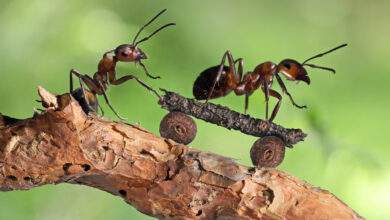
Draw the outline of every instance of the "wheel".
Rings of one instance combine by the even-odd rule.
[[[283,161],[285,153],[285,144],[279,137],[273,136],[268,136],[257,140],[253,145],[250,151],[250,154],[252,162],[256,167],[276,167]]]
[[[160,133],[161,137],[172,139],[176,142],[183,144],[188,144],[192,142],[196,136],[197,128],[195,121],[187,115],[180,112],[174,111],[169,113],[161,120],[160,127]]]

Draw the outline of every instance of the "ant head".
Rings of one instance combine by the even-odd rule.
[[[167,10],[165,9],[161,11],[145,24],[141,27],[135,36],[131,44],[126,44],[120,45],[114,50],[115,56],[118,61],[127,62],[136,62],[147,58],[146,54],[140,49],[137,46],[141,43],[146,41],[160,31],[170,26],[172,26],[176,24],[174,23],[169,23],[160,27],[149,35],[137,41],[137,39],[140,34],[144,29],[146,27],[149,25],[162,14]]]
[[[305,68],[304,68],[302,64],[301,64],[295,60],[289,59],[285,59],[278,64],[277,72],[279,72],[286,76],[288,78],[287,79],[295,81],[303,81],[307,83],[308,84],[310,84],[310,79]]]
[[[120,45],[114,50],[115,56],[118,60],[118,61],[125,62],[130,62],[139,61],[142,59],[147,59],[147,57],[145,53],[142,50],[135,46],[130,44],[122,44],[124,45]]]
[[[304,66],[308,66],[308,67],[321,69],[329,71],[335,74],[335,70],[331,68],[308,63],[307,62],[325,55],[341,48],[347,46],[347,44],[343,44],[341,45],[336,47],[325,52],[316,55],[305,60],[304,62],[300,63],[294,60],[290,59],[286,59],[282,61],[278,64],[277,72],[281,72],[284,75],[290,80],[294,80],[303,81],[307,83],[308,84],[310,84],[310,79]]]

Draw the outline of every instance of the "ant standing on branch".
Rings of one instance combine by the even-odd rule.
[[[81,73],[73,68],[70,72],[70,93],[76,98],[82,96],[83,102],[85,102],[87,110],[86,112],[93,111],[97,112],[97,107],[99,106],[96,95],[103,95],[104,98],[107,104],[118,118],[123,119],[114,109],[111,105],[105,92],[107,89],[108,85],[119,85],[129,80],[135,80],[144,87],[155,94],[160,97],[157,92],[145,83],[133,75],[126,75],[116,80],[116,62],[133,62],[140,65],[143,69],[148,77],[155,79],[161,78],[158,76],[152,76],[148,71],[145,65],[140,61],[147,58],[146,54],[138,47],[139,44],[147,40],[165,28],[171,26],[175,25],[175,23],[169,23],[162,26],[148,36],[136,41],[141,32],[157,18],[167,10],[165,9],[160,12],[144,25],[141,27],[135,36],[131,44],[123,44],[105,53],[99,63],[97,72],[93,76],[93,78],[85,74],[79,74]],[[80,88],[74,91],[73,90],[73,74],[80,79]],[[89,91],[83,88],[83,82],[89,89]],[[100,108],[103,113],[102,109]]]
[[[346,43],[336,47],[323,53],[318,54],[306,60],[302,63],[292,59],[284,59],[277,65],[270,61],[259,64],[252,72],[247,72],[243,77],[243,59],[241,58],[234,60],[230,52],[231,51],[226,51],[220,64],[209,68],[200,73],[193,85],[193,95],[198,100],[207,100],[222,97],[227,95],[232,91],[234,91],[236,95],[245,95],[245,114],[248,108],[249,97],[252,93],[260,87],[265,95],[266,105],[266,120],[273,121],[281,105],[282,96],[276,91],[271,88],[274,77],[275,77],[282,90],[290,99],[294,106],[301,109],[307,107],[296,104],[278,73],[283,74],[288,80],[297,81],[303,81],[310,85],[310,79],[304,66],[326,70],[335,73],[334,69],[313,64],[307,63],[309,61],[329,53],[348,45]],[[269,95],[279,99],[273,110],[270,119],[268,116]],[[228,61],[228,66],[225,66],[226,57]],[[236,64],[238,64],[238,70],[236,71]]]

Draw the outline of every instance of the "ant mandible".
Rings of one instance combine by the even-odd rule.
[[[252,72],[247,72],[243,77],[243,59],[241,58],[234,60],[230,51],[226,51],[222,58],[221,64],[216,66],[211,67],[201,72],[195,81],[193,87],[193,95],[198,100],[207,100],[222,97],[227,95],[233,90],[237,96],[245,95],[245,114],[248,108],[249,96],[260,87],[265,95],[266,105],[266,120],[273,121],[281,105],[282,96],[276,91],[272,89],[273,78],[275,77],[283,92],[287,95],[294,106],[301,109],[307,107],[296,104],[281,78],[279,73],[283,74],[288,80],[297,81],[303,81],[310,85],[310,79],[304,66],[326,70],[335,73],[334,69],[313,64],[307,63],[311,60],[332,52],[343,47],[347,46],[347,44],[343,44],[332,49],[314,56],[306,60],[302,63],[292,59],[284,59],[277,65],[270,61],[262,63],[256,66]],[[270,96],[277,98],[278,100],[273,110],[270,118],[268,118],[269,100]],[[225,66],[226,57],[228,61],[228,66]],[[236,66],[238,64],[238,69],[236,72]]]
[[[147,40],[165,28],[176,24],[174,23],[169,23],[162,26],[153,32],[148,36],[137,41],[138,37],[143,30],[162,14],[167,10],[165,9],[161,11],[145,24],[141,27],[135,36],[131,44],[124,44],[120,45],[114,49],[106,52],[103,56],[98,65],[98,70],[93,76],[93,78],[85,74],[79,74],[81,73],[73,68],[70,72],[70,93],[80,99],[84,98],[90,111],[97,111],[97,102],[96,95],[103,95],[104,98],[107,104],[118,118],[123,119],[114,109],[111,105],[105,92],[107,89],[108,85],[119,85],[129,80],[135,80],[144,87],[155,94],[160,97],[157,92],[145,83],[133,75],[126,75],[116,80],[116,62],[134,62],[142,67],[147,76],[153,79],[161,78],[150,75],[145,65],[140,61],[147,58],[146,54],[138,47],[139,44]],[[73,91],[73,74],[80,79],[80,89]],[[83,89],[82,82],[86,84],[90,91]]]

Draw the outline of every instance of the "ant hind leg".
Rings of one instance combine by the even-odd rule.
[[[74,75],[80,79],[82,76],[79,71],[75,69],[71,69],[70,72],[70,87],[69,85],[70,90],[69,90],[72,95],[73,92],[73,75]]]
[[[211,96],[215,88],[215,87],[219,80],[221,76],[223,71],[226,58],[226,57],[228,58],[229,70],[229,74],[234,74],[232,75],[236,76],[235,63],[235,62],[231,53],[228,49],[224,54],[221,61],[219,70],[218,71],[217,75],[214,80],[213,85],[210,91],[209,92],[207,99],[206,98],[205,103],[207,103]]]
[[[91,103],[86,94],[86,88],[84,88],[84,84],[86,85],[91,93],[95,95],[97,94],[101,94],[105,91],[102,90],[103,86],[102,85],[97,83],[94,79],[87,75],[83,75],[81,74],[76,70],[72,69],[70,73],[71,80],[71,84],[70,91],[72,95],[74,93],[73,88],[73,82],[72,75],[78,76],[79,80],[81,93],[86,105],[87,105],[89,113],[90,112],[97,112],[97,107],[92,107]],[[103,110],[100,108],[103,114],[104,114]],[[100,106],[98,103],[96,105]]]

